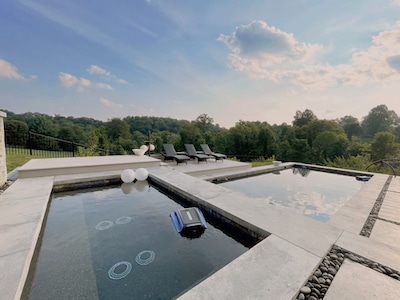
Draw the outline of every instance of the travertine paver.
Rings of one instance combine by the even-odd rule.
[[[400,288],[400,281],[394,279],[388,276],[384,275],[369,268],[349,260],[345,260],[335,277],[323,300],[335,300],[339,299],[343,300],[366,299],[385,299],[389,300],[398,299]]]
[[[330,224],[351,232],[358,234],[362,229],[383,187],[389,175],[375,174],[369,181],[365,183],[361,190],[353,197],[336,213],[332,216],[328,222]]]
[[[235,260],[190,290],[185,294],[177,299],[179,300],[194,299],[222,300],[227,299],[292,299],[303,283],[319,261],[320,258],[278,237],[271,235]]]
[[[386,194],[385,199],[383,203],[379,212],[378,216],[382,218],[400,223],[400,192],[396,192],[388,190]]]
[[[361,256],[388,267],[390,267],[396,270],[400,270],[400,248],[390,244],[383,243],[373,239],[348,232],[344,231],[336,243],[336,245],[346,250],[357,254]]]
[[[18,300],[21,292],[28,270],[44,217],[47,205],[53,184],[53,177],[43,177],[39,179],[19,179],[8,188],[0,197],[0,283],[0,299],[8,300],[14,299],[15,294]]]
[[[378,220],[376,220],[376,221],[371,234],[370,237],[372,239],[395,246],[400,248],[400,225],[397,225],[389,222]]]

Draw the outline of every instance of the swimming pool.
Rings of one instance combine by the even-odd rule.
[[[330,217],[343,205],[362,188],[364,183],[356,180],[355,176],[342,175],[333,173],[317,171],[302,167],[294,167],[288,169],[239,179],[226,182],[220,183],[224,187],[241,192],[250,197],[264,199],[265,203],[282,207],[307,216],[323,222],[328,221]]]
[[[190,288],[248,250],[249,246],[244,245],[212,224],[208,223],[208,229],[198,238],[192,239],[183,237],[174,230],[169,213],[184,206],[175,201],[147,182],[134,183],[53,194],[50,205],[42,240],[36,260],[33,264],[32,278],[28,288],[24,294],[27,299],[171,299]]]

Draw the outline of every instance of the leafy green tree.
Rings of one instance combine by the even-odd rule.
[[[349,140],[351,140],[353,136],[360,136],[362,133],[362,129],[360,124],[357,118],[353,117],[354,116],[347,115],[347,116],[340,118],[338,122],[339,124],[344,130]]]
[[[262,157],[266,158],[271,157],[277,153],[277,146],[278,138],[274,131],[272,130],[271,126],[266,123],[263,123],[260,127],[258,135],[258,143],[261,150],[261,153]]]
[[[36,117],[32,119],[31,123],[29,125],[30,130],[36,133],[40,133],[41,134],[50,136],[55,137],[57,136],[56,132],[56,128],[51,118],[41,115],[37,115]]]
[[[311,149],[308,143],[307,139],[298,139],[296,138],[290,141],[290,148],[286,151],[286,155],[285,160],[296,162],[300,162],[309,163],[311,159]]]
[[[127,139],[131,138],[130,132],[130,128],[128,123],[118,118],[113,118],[105,124],[106,134],[110,141],[115,142],[121,137]]]
[[[192,144],[196,145],[199,144],[204,143],[204,139],[202,135],[201,131],[198,127],[191,123],[188,123],[182,127],[180,131],[181,141],[182,144],[180,146],[183,150],[183,145],[186,144]]]
[[[136,148],[140,148],[141,144],[142,145],[146,143],[144,142],[148,140],[148,136],[137,130],[136,130],[132,133],[132,137],[131,139],[132,143],[130,147],[131,147],[131,149],[126,149],[129,150]]]
[[[400,125],[397,126],[392,129],[392,132],[395,136],[395,141],[398,143],[400,143]]]
[[[324,131],[315,138],[313,142],[313,148],[316,154],[314,158],[319,163],[323,162],[323,160],[328,159],[334,159],[335,157],[342,156],[346,153],[346,150],[348,146],[348,141],[347,136],[343,133],[338,133],[331,131]]]
[[[303,129],[307,131],[307,138],[310,146],[312,146],[317,136],[323,132],[331,132],[339,134],[345,134],[344,130],[343,129],[339,124],[334,121],[330,120],[315,120],[311,122]]]
[[[5,130],[13,133],[22,132],[26,133],[29,131],[29,127],[28,126],[25,122],[17,120],[8,120],[6,117],[4,120],[4,128]]]
[[[365,171],[367,167],[371,164],[371,160],[367,157],[362,155],[359,155],[355,156],[350,156],[346,158],[342,156],[336,157],[332,160],[328,159],[325,161],[325,165],[329,167],[341,168],[346,169]]]
[[[370,153],[370,145],[366,143],[359,140],[355,140],[357,141],[351,141],[349,145],[347,150],[347,154],[350,156],[356,157],[357,156],[368,156]]]
[[[317,118],[313,112],[309,109],[307,109],[303,112],[299,111],[301,110],[296,111],[296,113],[294,117],[293,126],[298,126],[300,127],[308,124],[312,121],[317,120]]]
[[[275,125],[277,124],[272,125],[272,128],[274,131],[279,140],[282,141],[286,139],[289,134],[290,131],[293,130],[292,126],[289,125],[285,123],[280,124],[282,125]]]
[[[388,132],[380,132],[376,133],[371,144],[371,157],[374,161],[383,159],[396,157],[397,154],[399,149],[399,144],[395,143],[395,137],[392,133]]]
[[[200,129],[203,134],[208,131],[211,131],[213,126],[214,121],[213,118],[212,118],[206,114],[201,114],[196,118],[195,123]]]
[[[216,152],[223,153],[227,155],[232,156],[235,154],[235,150],[233,146],[232,140],[228,129],[223,128],[218,131],[218,132],[214,138],[214,142],[209,144],[213,151]]]
[[[25,122],[17,120],[8,120],[7,117],[4,121],[5,137],[5,143],[9,145],[11,145],[26,146],[28,142],[28,133],[29,129],[27,124]]]
[[[248,121],[240,121],[236,123],[235,127],[229,129],[230,134],[232,139],[232,145],[235,152],[235,156],[244,156],[248,158],[260,156],[262,151],[258,151],[257,146],[258,141],[259,127],[257,123]]]
[[[376,133],[381,132],[390,131],[391,126],[397,126],[400,122],[399,117],[394,110],[389,110],[386,105],[380,105],[370,110],[368,115],[364,118],[362,122],[362,126],[367,137],[373,137]]]

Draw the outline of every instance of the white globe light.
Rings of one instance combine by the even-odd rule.
[[[136,175],[134,170],[130,169],[126,169],[122,171],[121,176],[121,180],[125,183],[133,182],[135,179]]]
[[[124,183],[121,185],[121,189],[124,194],[130,194],[134,192],[136,188],[135,187],[135,183],[133,182],[129,182],[131,183]]]
[[[146,145],[142,145],[141,144],[140,149],[142,149],[146,151],[148,150],[148,147]]]
[[[138,168],[136,171],[136,179],[139,181],[143,181],[147,179],[148,177],[148,173],[147,169],[143,168]]]
[[[154,151],[155,150],[155,146],[152,144],[151,143],[149,147],[150,151]]]

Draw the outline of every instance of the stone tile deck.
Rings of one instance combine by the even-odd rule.
[[[164,163],[153,159],[138,162],[132,167],[132,156],[125,157],[99,160],[86,165],[86,171],[78,166],[82,161],[72,164],[72,160],[58,159],[54,161],[28,163],[22,169],[22,175],[0,198],[0,267],[3,271],[0,278],[0,299],[19,299],[21,294],[53,185],[101,179],[119,176],[122,169],[142,166],[148,168],[152,179],[167,185],[170,190],[178,191],[195,200],[201,205],[210,208],[257,233],[265,239],[234,261],[182,295],[179,299],[293,299],[331,247],[334,245],[400,272],[400,263],[399,226],[397,210],[400,199],[400,182],[398,178],[393,178],[390,184],[374,227],[369,238],[358,235],[384,185],[389,176],[376,174],[355,197],[350,200],[328,223],[321,223],[312,219],[252,200],[240,193],[231,191],[203,180],[211,178],[217,173],[223,176],[224,174],[250,171],[250,165],[232,161],[199,163],[191,161],[187,164]],[[396,299],[399,281],[367,267],[367,271],[356,262],[346,260],[335,277],[325,299],[347,299],[366,298],[379,292],[379,298]],[[367,293],[358,293],[353,289],[359,284]],[[359,279],[353,284],[349,279],[354,277]],[[51,163],[55,163],[56,170],[52,170]],[[33,170],[42,172],[40,177]],[[68,169],[67,174],[59,170]]]

